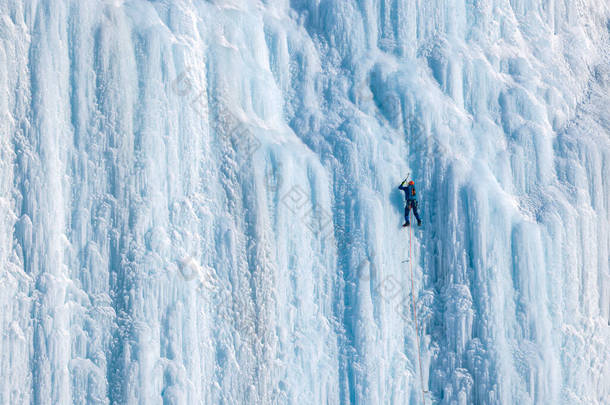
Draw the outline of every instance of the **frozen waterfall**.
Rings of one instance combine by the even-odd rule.
[[[0,404],[422,404],[610,404],[610,2],[595,0],[0,0],[0,263]],[[403,229],[403,197],[397,187],[408,172],[416,183],[423,226]],[[411,298],[415,298],[419,329],[415,328]]]

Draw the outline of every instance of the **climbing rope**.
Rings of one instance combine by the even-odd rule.
[[[417,317],[415,301],[414,296],[415,294],[414,285],[412,251],[412,227],[410,227],[409,236],[409,257],[411,280],[412,290],[411,290],[413,314],[415,327],[415,331],[417,343],[419,366],[420,376],[422,395],[422,400],[424,405],[426,404],[425,395],[428,391],[424,389],[424,385],[422,368],[421,353],[419,337],[419,331]]]

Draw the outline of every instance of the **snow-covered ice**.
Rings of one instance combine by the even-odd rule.
[[[609,404],[610,395],[610,3],[597,0],[258,0],[0,0],[0,404],[421,404],[424,385],[426,404]],[[403,196],[397,187],[408,172],[416,182],[424,226],[402,229]],[[419,331],[414,327],[411,293],[417,304]],[[420,375],[416,334],[420,337],[422,370]],[[408,260],[410,231],[414,256]],[[415,277],[412,292],[409,265]]]

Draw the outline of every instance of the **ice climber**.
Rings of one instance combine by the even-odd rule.
[[[402,227],[406,227],[410,225],[409,216],[410,210],[413,209],[413,213],[417,220],[418,226],[421,226],[422,222],[418,213],[418,203],[416,197],[416,190],[414,185],[414,181],[409,181],[407,187],[405,184],[407,180],[405,179],[398,188],[405,192],[406,203],[405,204],[405,222]]]

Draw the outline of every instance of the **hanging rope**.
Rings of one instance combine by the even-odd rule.
[[[426,404],[425,395],[428,391],[424,389],[424,385],[422,367],[421,354],[419,336],[419,331],[417,318],[415,301],[414,297],[415,293],[414,286],[412,251],[412,227],[410,227],[409,236],[409,258],[411,279],[412,291],[411,289],[413,315],[414,317],[415,331],[417,343],[419,366],[420,376],[422,395],[422,400],[424,405]]]

